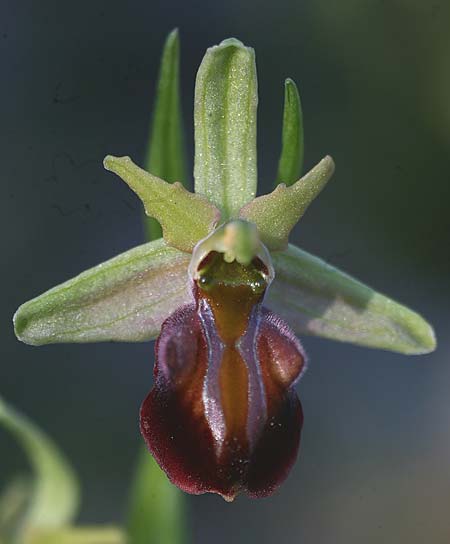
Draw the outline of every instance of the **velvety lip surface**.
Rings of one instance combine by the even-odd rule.
[[[241,491],[257,497],[270,495],[286,477],[297,455],[303,418],[301,405],[293,388],[305,365],[305,358],[301,345],[285,322],[261,306],[265,289],[254,289],[247,285],[219,281],[205,290],[195,284],[193,288],[195,303],[179,309],[164,322],[156,347],[155,385],[141,407],[141,430],[150,450],[173,483],[189,493],[217,492],[230,501]]]

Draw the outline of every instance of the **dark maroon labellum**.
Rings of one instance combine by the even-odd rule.
[[[141,431],[151,452],[174,484],[190,493],[216,492],[231,501],[241,490],[254,498],[270,495],[285,479],[297,455],[303,418],[301,405],[293,387],[305,366],[305,356],[298,340],[286,323],[263,307],[262,303],[267,284],[264,264],[256,257],[247,267],[234,261],[226,264],[221,253],[211,252],[199,267],[200,273],[193,286],[195,303],[179,309],[164,322],[156,346],[155,385],[141,407]]]

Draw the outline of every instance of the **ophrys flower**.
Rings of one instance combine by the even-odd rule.
[[[197,75],[195,102],[195,193],[190,193],[179,184],[171,185],[136,166],[129,158],[106,157],[105,167],[122,177],[143,201],[147,214],[160,221],[164,238],[133,249],[90,270],[23,305],[15,315],[16,334],[22,341],[36,345],[55,342],[142,341],[156,338],[155,385],[141,408],[141,429],[148,446],[171,480],[184,490],[194,493],[214,491],[231,500],[241,490],[258,497],[270,494],[286,476],[296,457],[303,417],[301,407],[293,387],[305,368],[305,355],[295,334],[307,333],[405,353],[424,353],[435,349],[433,330],[420,316],[287,242],[289,233],[330,178],[335,167],[330,156],[293,184],[293,174],[300,169],[301,153],[292,149],[298,135],[299,100],[293,81],[287,80],[282,155],[278,187],[270,194],[257,198],[256,145],[257,84],[253,50],[232,39],[208,50]]]

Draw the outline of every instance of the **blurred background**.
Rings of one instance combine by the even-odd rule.
[[[284,79],[290,75],[299,85],[304,110],[307,170],[326,154],[332,154],[337,166],[335,177],[295,230],[294,242],[422,313],[437,328],[438,350],[429,356],[410,357],[309,338],[303,339],[312,364],[298,388],[306,416],[299,460],[286,483],[273,498],[259,500],[238,499],[231,506],[216,496],[187,497],[193,543],[263,543],[448,543],[450,539],[450,305],[450,4],[449,0],[328,0],[127,2],[92,0],[88,3],[0,0],[1,226],[2,237],[0,393],[49,432],[71,459],[82,478],[84,490],[81,522],[121,522],[139,442],[138,409],[152,382],[153,345],[66,345],[32,348],[15,341],[10,319],[18,305],[48,288],[143,241],[140,204],[128,188],[101,167],[105,154],[129,155],[142,164],[160,55],[166,33],[178,25],[182,44],[182,91],[188,156],[192,166],[193,146],[192,106],[195,73],[206,47],[234,35],[257,50],[260,101],[258,126],[260,192],[271,190],[279,153]],[[9,435],[0,430],[0,486],[27,466],[24,456]]]

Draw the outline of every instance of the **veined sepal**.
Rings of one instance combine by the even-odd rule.
[[[131,249],[93,268],[23,304],[14,315],[15,335],[26,344],[37,345],[66,342],[135,341],[151,340],[158,336],[162,322],[177,308],[190,301],[192,296],[187,288],[187,269],[190,259],[190,255],[169,246],[161,239]]]
[[[223,220],[236,217],[240,208],[255,197],[257,185],[256,116],[258,98],[255,54],[253,49],[245,46],[238,39],[230,38],[207,50],[198,71],[195,88],[194,116],[195,134],[195,163],[194,168],[195,192],[204,195],[220,209]]]
[[[297,334],[312,334],[331,339],[408,354],[422,354],[432,352],[436,347],[436,338],[432,327],[422,316],[403,305],[383,295],[320,259],[290,244],[287,250],[272,254],[276,276],[266,299],[267,306],[285,318]]]

